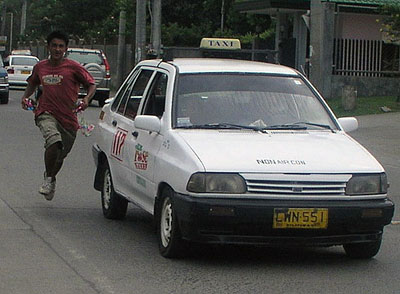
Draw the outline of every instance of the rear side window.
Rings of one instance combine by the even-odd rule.
[[[103,59],[100,53],[86,52],[77,52],[71,51],[73,52],[68,52],[67,57],[69,59],[76,61],[81,64],[84,65],[91,63],[94,63],[100,65],[104,65]]]
[[[11,64],[14,65],[29,65],[33,66],[38,62],[37,60],[33,58],[21,57],[13,57],[11,60]]]

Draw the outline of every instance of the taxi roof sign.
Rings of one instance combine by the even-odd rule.
[[[233,39],[213,38],[203,38],[200,44],[200,48],[207,49],[220,49],[237,50],[241,49],[240,39]]]

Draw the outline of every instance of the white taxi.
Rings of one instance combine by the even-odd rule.
[[[10,88],[17,89],[23,89],[28,85],[27,79],[31,74],[33,70],[34,65],[36,65],[39,61],[38,57],[26,55],[11,55],[7,56],[4,60],[4,65],[6,70],[7,70]]]
[[[395,205],[388,199],[386,174],[383,168],[371,154],[346,133],[359,127],[355,118],[336,118],[323,99],[305,77],[293,69],[278,65],[247,61],[199,58],[195,59],[152,60],[140,62],[132,71],[111,101],[103,107],[98,124],[99,136],[93,147],[93,154],[96,165],[94,187],[101,192],[103,214],[106,218],[121,219],[126,215],[128,202],[132,202],[154,216],[157,226],[160,253],[165,257],[174,257],[182,254],[189,242],[227,244],[251,244],[273,246],[320,246],[343,245],[348,256],[358,258],[370,258],[377,254],[380,248],[384,226],[391,223]]]

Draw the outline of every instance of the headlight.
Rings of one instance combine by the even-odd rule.
[[[348,182],[346,188],[346,195],[359,195],[382,194],[386,194],[388,185],[387,182],[387,178],[385,173],[380,174],[360,175],[353,175],[351,179]]]
[[[190,178],[187,185],[187,189],[189,192],[202,193],[227,193],[238,194],[246,192],[246,185],[244,179],[238,174],[200,173],[194,173]]]

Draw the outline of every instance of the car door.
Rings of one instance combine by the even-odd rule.
[[[114,187],[117,192],[131,199],[131,191],[129,182],[131,181],[129,163],[131,160],[131,155],[127,146],[128,141],[132,136],[134,113],[134,106],[138,107],[150,79],[154,71],[147,69],[138,69],[137,73],[133,74],[130,80],[125,84],[123,89],[119,93],[112,106],[108,123],[109,129],[108,141],[105,145],[109,146],[107,151],[109,155],[109,162],[113,178]],[[136,104],[131,103],[132,97],[134,97]]]
[[[136,198],[140,199],[141,206],[152,213],[157,189],[157,185],[154,181],[154,174],[156,170],[156,166],[157,156],[164,138],[163,133],[158,133],[135,129],[129,143],[129,147],[132,160],[129,162],[132,176],[132,188]],[[165,102],[168,79],[168,73],[158,70],[152,79],[151,84],[145,96],[145,100],[141,103],[140,115],[154,115],[162,119],[165,108]]]

